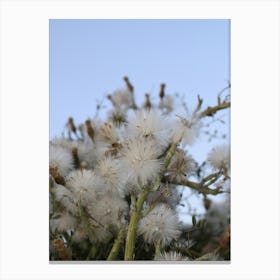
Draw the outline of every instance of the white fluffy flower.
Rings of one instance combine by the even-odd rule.
[[[166,95],[160,100],[159,107],[159,108],[165,111],[165,113],[169,113],[173,111],[174,101],[173,97],[170,95]]]
[[[140,220],[139,224],[138,233],[141,234],[146,242],[155,244],[159,243],[163,245],[167,245],[174,239],[178,238],[181,233],[180,229],[180,225],[176,213],[165,204],[159,204],[146,216]]]
[[[122,169],[124,173],[127,177],[129,182],[133,184],[137,185],[139,180],[144,185],[153,180],[157,177],[159,172],[161,168],[161,162],[157,158],[159,155],[159,151],[157,147],[150,141],[145,142],[144,140],[140,139],[129,140],[122,150],[123,157],[121,159]]]
[[[87,206],[90,202],[94,201],[99,193],[101,193],[102,189],[102,183],[100,179],[96,174],[96,173],[90,170],[77,170],[71,172],[66,179],[66,187],[70,190],[73,195],[74,201],[79,204],[79,203],[83,206]]]
[[[186,152],[183,150],[177,150],[174,155],[167,169],[167,173],[173,181],[178,182],[179,182],[183,179],[185,179],[192,175],[196,169],[196,163],[192,157],[193,156],[187,155],[186,156]]]
[[[74,215],[76,215],[77,216],[79,211],[73,195],[71,191],[63,186],[58,184],[56,184],[54,188],[54,192],[55,198],[65,209]]]
[[[224,168],[229,169],[230,165],[230,149],[229,145],[223,144],[225,145],[220,145],[213,148],[211,152],[209,153],[208,158],[209,163],[215,168],[219,169]]]
[[[161,185],[159,189],[158,190],[154,192],[150,192],[148,196],[146,201],[151,204],[156,203],[164,203],[168,204],[171,208],[175,209],[176,207],[180,202],[182,195],[177,186],[175,185],[171,185],[167,184],[165,185]]]
[[[114,106],[119,107],[129,108],[130,107],[133,105],[133,101],[131,92],[127,89],[119,89],[115,91],[114,91],[112,95],[110,97],[111,100],[114,105]]]
[[[115,126],[110,122],[105,122],[101,127],[99,131],[98,138],[99,141],[104,142],[111,144],[117,143],[120,141],[120,137],[119,132]]]
[[[89,213],[92,218],[90,222],[93,231],[95,235],[95,238],[99,241],[104,241],[109,237],[117,234],[121,226],[126,223],[124,218],[128,212],[128,205],[126,201],[117,195],[106,194],[99,198],[96,202],[89,205],[88,208]]]
[[[180,119],[176,121],[172,130],[171,138],[173,142],[177,142],[182,141],[183,146],[190,145],[192,145],[196,139],[199,135],[200,129],[202,125],[200,121],[193,118],[188,119],[184,118],[180,118]]]
[[[182,256],[180,253],[173,251],[169,251],[171,252],[164,252],[158,255],[155,259],[155,261],[189,261],[189,258],[187,257]]]
[[[56,229],[59,232],[64,232],[71,229],[71,230],[75,229],[75,228],[77,224],[77,219],[68,213],[65,213],[61,214],[57,217],[51,219],[50,222],[50,228],[53,233]]]
[[[50,145],[49,154],[49,167],[52,168],[57,169],[58,173],[62,176],[66,176],[73,167],[73,160],[72,155],[69,150],[60,146],[56,145]]]
[[[113,193],[117,192],[119,195],[124,196],[125,192],[126,184],[126,180],[124,179],[123,172],[121,172],[121,167],[119,163],[119,160],[115,159],[110,156],[106,156],[108,157],[104,157],[101,161],[99,161],[97,167],[96,165],[96,170],[98,174],[104,183],[104,187]]]
[[[166,145],[168,142],[169,130],[166,118],[160,113],[153,109],[149,110],[142,109],[137,111],[130,119],[127,129],[127,133],[130,138],[138,138],[140,137],[149,140],[153,140],[157,143],[161,145]]]

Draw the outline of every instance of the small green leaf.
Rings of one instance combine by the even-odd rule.
[[[193,215],[192,218],[192,222],[193,226],[196,226],[196,222],[197,223],[195,215]]]

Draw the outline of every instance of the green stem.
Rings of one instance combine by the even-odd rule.
[[[90,260],[95,257],[95,256],[97,252],[97,249],[94,245],[89,252],[87,257],[86,260]]]
[[[148,193],[149,195],[149,190],[144,188],[141,192],[137,200],[136,207],[131,216],[127,234],[125,252],[125,260],[133,260],[134,258],[133,253],[134,255],[135,242],[136,232],[139,220],[140,220],[142,207],[145,200],[146,200]]]
[[[129,224],[127,234],[125,252],[125,260],[133,260],[134,258],[134,254],[135,242],[136,234],[138,223],[141,217],[141,213],[144,201],[145,201],[150,191],[155,191],[159,188],[161,180],[163,177],[163,171],[156,179],[154,184],[151,189],[146,188],[142,189],[141,193],[140,193],[136,203],[136,208],[132,213]],[[168,150],[165,157],[163,164],[164,169],[166,169],[170,163],[171,160],[176,150],[178,143],[173,143],[169,149]]]
[[[121,244],[123,241],[125,234],[125,228],[121,228],[116,239],[115,240],[112,248],[110,252],[108,258],[107,256],[107,260],[115,260],[118,254]]]
[[[154,260],[160,255],[161,251],[161,247],[159,241],[155,246],[155,253]]]

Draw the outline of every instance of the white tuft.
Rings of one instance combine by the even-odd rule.
[[[49,154],[49,167],[57,169],[58,173],[62,176],[66,176],[73,167],[73,160],[72,155],[69,150],[60,146],[56,145],[50,145]]]
[[[92,218],[90,222],[93,231],[95,235],[95,238],[99,241],[103,241],[113,235],[117,234],[121,226],[123,226],[126,222],[124,218],[128,213],[128,205],[126,201],[120,197],[116,195],[106,194],[100,199],[93,203],[88,206],[88,210],[91,217]]]
[[[130,138],[138,138],[140,137],[147,140],[153,140],[160,145],[164,145],[168,144],[169,128],[167,123],[167,119],[160,113],[153,109],[149,110],[142,109],[137,111],[136,111],[129,122],[127,129],[127,133]]]
[[[99,161],[97,166],[96,167],[96,171],[104,183],[104,188],[108,190],[109,192],[116,193],[116,191],[119,195],[124,196],[125,194],[126,180],[123,175],[123,172],[121,172],[121,167],[119,163],[119,160],[115,159],[110,156],[106,156],[108,157],[104,157],[101,161]]]
[[[65,232],[68,230],[74,230],[77,224],[77,219],[68,213],[63,213],[56,217],[51,219],[50,222],[50,228],[52,232],[55,232],[56,230],[59,232]]]
[[[159,151],[157,147],[150,141],[145,141],[141,139],[135,139],[127,142],[122,151],[123,156],[120,161],[121,161],[123,173],[126,175],[129,182],[135,185],[140,181],[142,185],[144,185],[153,180],[157,177],[160,171],[161,167],[161,162],[157,158],[159,155]]]
[[[173,111],[174,107],[174,100],[172,96],[170,95],[166,95],[160,100],[159,107],[159,108],[163,110],[165,114],[166,113],[167,114]]]
[[[167,169],[167,173],[170,177],[172,181],[179,182],[187,178],[191,175],[193,174],[196,169],[197,165],[194,159],[190,155],[186,155],[186,152],[183,150],[177,150],[174,155]]]
[[[71,172],[66,179],[66,186],[71,192],[73,196],[74,200],[77,204],[81,204],[83,206],[87,206],[90,202],[94,201],[99,193],[101,193],[102,189],[102,182],[98,176],[97,177],[96,173],[90,170],[77,170]]]
[[[182,145],[184,146],[188,145],[192,145],[199,135],[200,129],[202,125],[200,121],[193,118],[189,119],[179,117],[181,118],[175,122],[172,131],[171,138],[172,142],[178,142],[182,141]]]
[[[138,233],[141,234],[146,242],[155,244],[159,243],[164,246],[169,244],[172,240],[178,238],[181,233],[180,228],[179,230],[180,225],[176,213],[165,204],[158,204],[148,215],[141,219],[139,224]]]
[[[169,251],[171,252],[164,252],[160,254],[157,257],[156,255],[155,261],[189,261],[189,258],[187,257],[182,256],[180,253],[173,251]]]
[[[73,195],[70,190],[61,185],[57,184],[55,184],[54,189],[55,200],[59,202],[65,209],[74,215],[77,216],[79,212],[78,207],[74,199]]]
[[[115,91],[114,91],[112,95],[111,96],[112,103],[117,107],[124,107],[125,110],[133,105],[133,101],[131,92],[127,89],[119,89]]]
[[[208,156],[208,160],[209,162],[213,167],[218,169],[225,168],[229,169],[230,165],[230,149],[229,145],[224,144],[224,145],[217,146],[212,149]]]

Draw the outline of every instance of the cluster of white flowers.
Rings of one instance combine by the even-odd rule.
[[[196,176],[198,164],[186,149],[186,145],[192,145],[199,136],[202,124],[198,111],[189,116],[179,116],[175,114],[171,114],[174,110],[174,100],[172,96],[165,94],[165,84],[161,84],[160,99],[158,105],[152,104],[149,94],[145,95],[146,99],[141,108],[136,106],[134,98],[134,90],[127,77],[124,77],[128,88],[115,91],[107,97],[111,102],[113,107],[106,120],[88,118],[84,123],[76,126],[71,116],[66,126],[68,130],[68,138],[63,137],[53,139],[50,144],[49,155],[50,181],[50,231],[52,235],[61,238],[66,242],[68,237],[82,253],[88,242],[95,245],[112,246],[114,240],[120,240],[118,234],[125,229],[128,235],[127,229],[135,211],[138,211],[139,218],[135,227],[137,238],[147,246],[161,245],[162,250],[169,250],[156,256],[155,260],[164,261],[184,261],[189,259],[170,248],[165,248],[180,237],[183,231],[178,218],[177,207],[180,203],[182,195],[179,184],[185,182],[192,176]],[[208,155],[208,162],[216,169],[229,171],[230,163],[229,146],[224,145],[213,149]],[[140,208],[136,204],[140,194],[149,191]],[[169,151],[172,146],[176,147],[170,155]],[[98,257],[103,258],[101,253]]]

